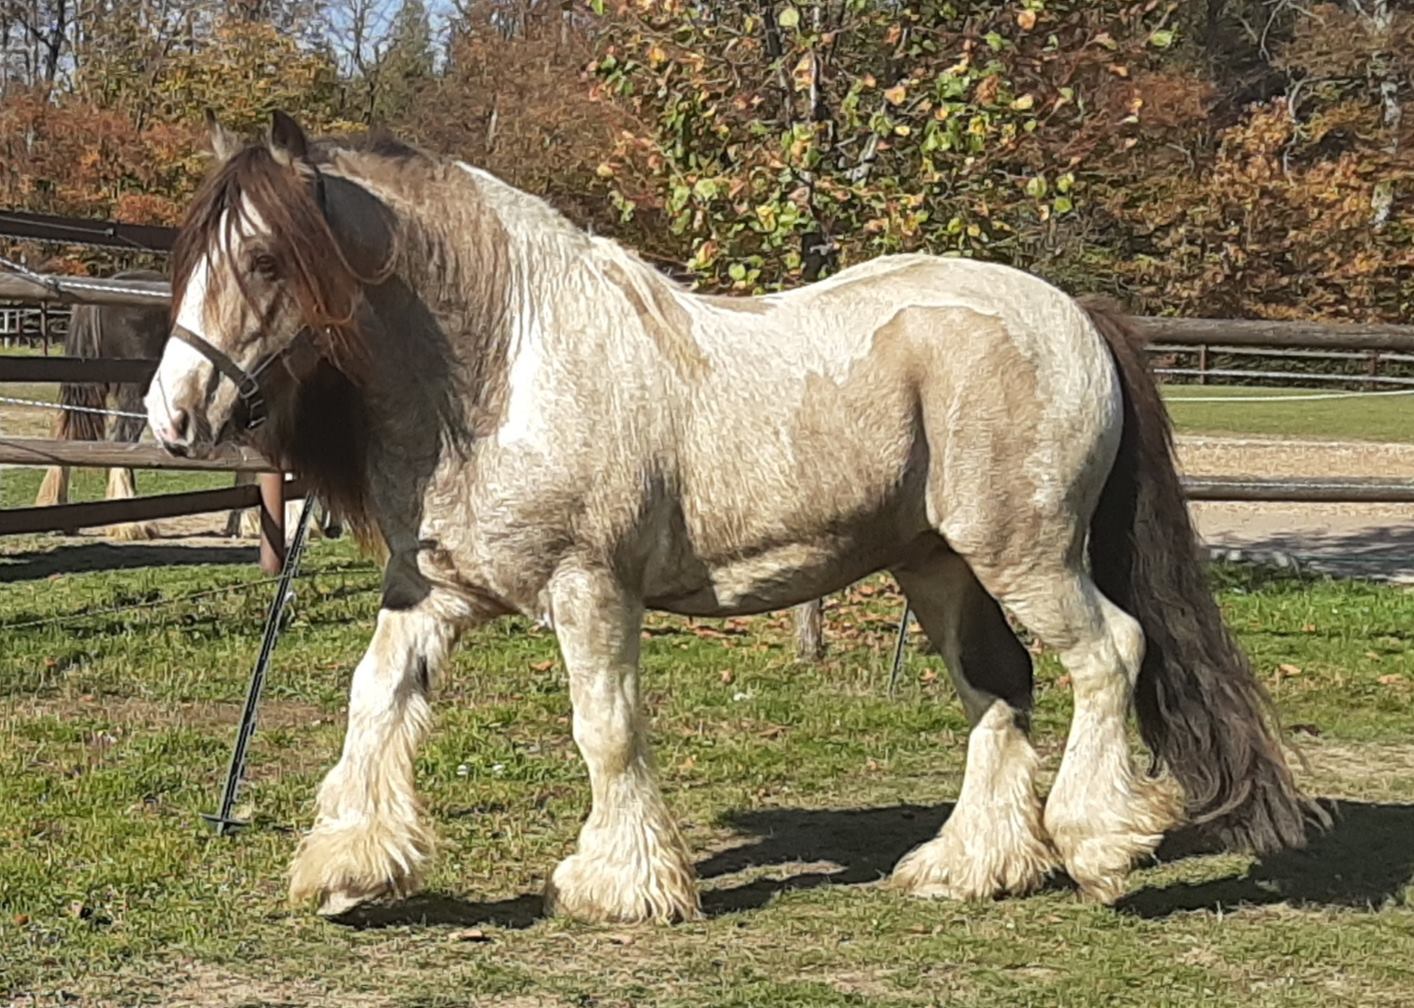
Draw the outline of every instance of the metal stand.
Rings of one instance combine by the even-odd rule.
[[[276,593],[267,612],[261,649],[250,678],[243,712],[231,758],[218,812],[213,814],[203,813],[202,818],[211,823],[218,835],[226,835],[248,824],[244,821],[233,819],[232,814],[244,774],[248,748],[256,726],[257,710],[265,676],[279,634],[284,613],[293,596],[291,585],[304,549],[308,525],[316,498],[311,494],[306,496],[288,551],[285,556]]]
[[[888,691],[891,697],[895,694],[898,680],[902,669],[905,645],[907,640],[909,623],[912,615],[911,608],[906,602],[898,626]]]

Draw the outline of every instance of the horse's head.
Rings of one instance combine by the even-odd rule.
[[[312,368],[320,353],[330,357],[351,345],[354,319],[365,278],[355,264],[369,256],[369,249],[353,248],[336,227],[332,203],[347,201],[352,185],[344,179],[328,177],[314,162],[305,133],[291,117],[276,111],[267,140],[244,147],[208,116],[218,167],[202,186],[188,211],[173,253],[172,330],[144,404],[156,439],[176,455],[208,456],[217,443],[260,425],[284,387]]]

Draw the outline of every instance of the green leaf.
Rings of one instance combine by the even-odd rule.
[[[1161,29],[1152,33],[1149,39],[1149,44],[1157,48],[1164,49],[1168,48],[1174,41],[1174,32],[1170,29]]]
[[[739,262],[733,262],[728,269],[728,274],[731,279],[738,282],[744,280],[747,274],[746,266]]]
[[[1060,195],[1055,198],[1052,203],[1052,207],[1056,214],[1061,214],[1069,213],[1073,208],[1072,200],[1068,196]]]
[[[1030,196],[1034,198],[1039,199],[1045,196],[1047,191],[1047,183],[1044,176],[1037,175],[1028,180],[1025,187],[1025,192]]]
[[[786,28],[795,28],[799,23],[799,14],[795,7],[791,5],[785,5],[779,13],[777,19],[779,26]]]

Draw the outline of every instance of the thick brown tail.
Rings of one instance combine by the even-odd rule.
[[[1171,424],[1137,332],[1118,310],[1106,302],[1084,299],[1080,303],[1108,345],[1119,373],[1124,403],[1124,425],[1120,449],[1092,522],[1090,542],[1091,571],[1101,591],[1141,622],[1147,648],[1136,686],[1135,704],[1141,733],[1159,767],[1168,769],[1183,787],[1190,819],[1210,829],[1226,846],[1262,853],[1305,844],[1308,824],[1328,822],[1325,811],[1298,791],[1282,751],[1271,701],[1224,620],[1207,581],[1200,543],[1192,524],[1174,456]]]
[[[76,306],[71,312],[65,350],[69,356],[89,358],[100,356],[101,329],[98,308],[94,306]],[[66,408],[61,411],[55,432],[56,437],[68,440],[103,440],[106,432],[106,418],[103,414],[78,411]],[[105,406],[108,390],[107,385],[90,383],[77,384],[65,383],[60,385],[60,404],[65,407],[81,407],[87,409],[100,409]]]

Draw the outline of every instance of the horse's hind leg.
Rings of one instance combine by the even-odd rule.
[[[580,833],[576,852],[557,866],[546,887],[546,910],[593,922],[671,921],[698,917],[700,910],[691,858],[659,791],[652,766],[638,683],[638,662],[643,606],[625,593],[608,572],[576,569],[557,573],[550,586],[551,615],[568,672],[573,710],[573,735],[589,771],[593,805]]]
[[[985,564],[970,561],[979,578],[1041,640],[1057,650],[1074,686],[1074,714],[1063,761],[1045,807],[1044,825],[1067,870],[1085,895],[1110,903],[1123,893],[1127,873],[1136,860],[1153,852],[1167,830],[1181,820],[1182,798],[1168,780],[1136,774],[1130,754],[1126,720],[1143,655],[1144,639],[1139,623],[1103,596],[1080,563],[1077,550],[1068,551],[1067,559],[1043,556],[1038,554]]]
[[[969,899],[985,899],[1035,890],[1053,870],[1057,860],[1043,832],[1036,782],[1038,760],[1026,734],[1033,695],[1031,657],[1016,638],[996,602],[987,595],[960,556],[940,548],[894,573],[930,640],[943,655],[972,727],[959,801],[936,837],[916,848],[899,862],[893,876],[894,884],[916,895]]]

